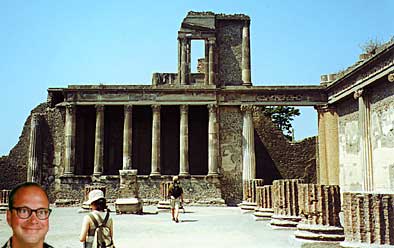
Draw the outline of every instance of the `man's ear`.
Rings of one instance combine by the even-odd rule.
[[[10,210],[7,210],[6,213],[6,217],[8,225],[11,226],[11,214],[12,214]]]

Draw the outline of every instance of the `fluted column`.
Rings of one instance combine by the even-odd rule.
[[[29,151],[28,164],[27,177],[27,181],[41,183],[41,167],[42,157],[41,148],[42,144],[40,134],[40,114],[33,113],[31,117],[31,125],[30,134]]]
[[[186,45],[187,40],[184,38],[182,39],[181,40],[181,71],[180,80],[180,84],[184,85],[188,82],[186,82],[187,64],[187,43]]]
[[[204,84],[207,85],[209,84],[209,44],[208,40],[205,40],[205,48],[204,53],[205,51],[204,68]]]
[[[344,225],[345,231],[345,241],[341,243],[341,247],[394,247],[394,194],[362,193],[364,192],[344,192],[343,195]]]
[[[181,105],[180,108],[180,171],[179,175],[182,176],[189,176],[189,162],[188,157],[189,159],[188,148],[188,106],[186,105]]]
[[[217,120],[217,106],[212,104],[208,105],[209,116],[208,133],[208,174],[209,176],[218,175],[218,128],[219,128]]]
[[[124,108],[124,119],[123,140],[123,170],[131,170],[132,168],[132,105],[125,105]]]
[[[359,113],[360,142],[361,158],[360,158],[363,169],[363,189],[366,191],[373,191],[374,189],[373,167],[372,162],[372,147],[371,143],[370,110],[370,104],[368,95],[361,89],[354,92],[354,98],[358,99]]]
[[[151,166],[151,172],[150,176],[160,176],[160,131],[161,127],[160,122],[160,116],[161,118],[160,112],[161,106],[159,105],[152,105],[152,111],[153,115],[152,122],[152,145]]]
[[[94,165],[94,176],[98,176],[102,175],[103,171],[103,167],[104,159],[103,160],[104,152],[104,106],[102,105],[96,105],[96,119],[95,140],[95,144]]]
[[[282,179],[273,181],[272,193],[273,195],[273,207],[274,213],[271,220],[270,224],[274,227],[296,227],[299,221],[301,221],[298,200],[298,184],[304,181],[301,179]]]
[[[256,169],[255,156],[254,133],[254,129],[252,113],[253,109],[253,105],[242,105],[241,110],[243,113],[243,124],[242,137],[243,143],[242,141],[243,169],[243,173],[242,177],[244,183],[250,180],[256,178]]]
[[[344,241],[344,231],[341,225],[339,215],[341,210],[340,193],[339,185],[328,185],[306,184],[298,184],[298,199],[300,211],[300,216],[302,217],[302,221],[297,226],[297,230],[295,233],[296,238],[318,241]]]
[[[251,75],[250,54],[250,33],[249,29],[250,21],[245,21],[242,32],[242,77],[243,85],[247,86],[251,85]]]
[[[273,210],[272,189],[272,185],[266,185],[264,186],[257,186],[256,189],[256,205],[257,203],[256,210],[254,216],[257,218],[271,218],[271,215],[272,217],[274,211]]]
[[[338,136],[338,116],[334,107],[328,106],[320,106],[316,108],[318,112],[318,126],[319,130],[318,145],[319,150],[318,179],[318,184],[333,185],[339,185],[339,143]]]
[[[70,104],[66,106],[65,131],[65,154],[64,167],[65,167],[64,171],[64,175],[73,175],[74,173],[75,157],[75,135],[76,131],[75,129],[76,125],[75,114],[75,105],[71,104]]]
[[[215,80],[214,63],[214,53],[215,39],[212,39],[212,38],[208,40],[209,46],[209,58],[208,67],[209,75],[208,84],[211,85],[215,84]]]

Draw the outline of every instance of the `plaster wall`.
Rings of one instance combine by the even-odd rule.
[[[363,169],[360,158],[360,142],[358,118],[358,101],[353,98],[349,98],[335,106],[337,107],[339,132],[339,152],[340,174],[339,183],[342,191],[357,191],[362,190],[363,174]]]
[[[394,85],[383,79],[377,86],[373,88],[373,93],[371,97],[371,139],[373,155],[372,154],[373,164],[374,191],[385,193],[390,193],[394,192]]]

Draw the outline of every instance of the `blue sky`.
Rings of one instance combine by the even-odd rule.
[[[339,71],[355,63],[361,51],[360,45],[369,40],[387,41],[394,35],[393,0],[372,1],[366,0],[328,1],[243,1],[221,0],[129,1],[42,1],[0,0],[0,82],[1,86],[0,111],[0,155],[6,155],[18,141],[25,121],[31,110],[46,99],[48,87],[65,87],[70,84],[150,84],[152,72],[176,72],[177,64],[177,31],[182,20],[190,10],[230,14],[243,13],[251,16],[251,51],[252,81],[254,85],[304,85],[319,84],[320,75]],[[294,120],[296,138],[300,139],[317,134],[317,117],[314,108],[302,108],[302,115]],[[198,57],[199,53],[198,44],[192,54]]]

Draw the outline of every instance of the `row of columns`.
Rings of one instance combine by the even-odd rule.
[[[217,118],[217,106],[211,103],[208,107],[209,116],[208,131],[208,175],[213,176],[218,175],[218,132],[219,126]],[[65,168],[64,175],[73,175],[75,159],[75,137],[76,129],[75,105],[67,105],[66,110],[65,135]],[[103,173],[104,137],[104,105],[96,105],[96,120],[95,139],[94,162],[94,176],[99,176]],[[189,176],[189,158],[188,121],[188,105],[180,105],[180,112],[180,176]],[[152,105],[152,146],[151,169],[151,176],[160,176],[160,105]],[[123,170],[128,170],[132,169],[132,105],[125,105],[124,110],[123,157]]]
[[[178,76],[180,84],[184,85],[189,84],[191,68],[190,70],[191,62],[191,39],[186,37],[181,37],[183,38],[178,38]],[[211,85],[215,84],[215,72],[214,68],[215,62],[215,45],[216,41],[215,37],[211,37],[205,40],[205,63],[204,61],[205,68],[205,72],[204,83],[207,85]]]

